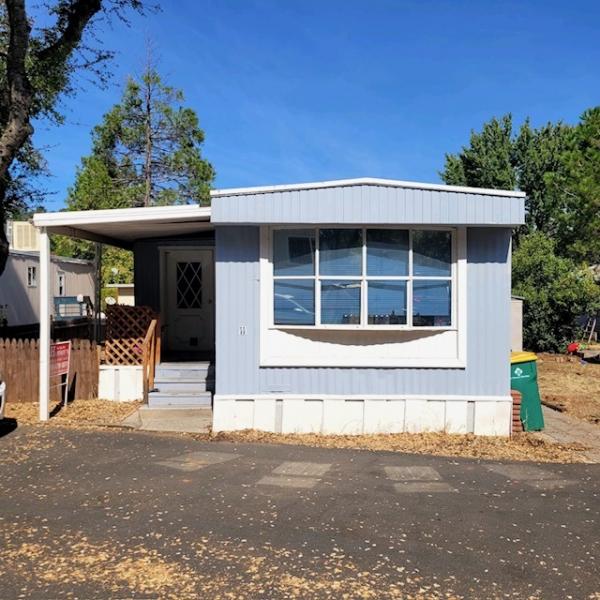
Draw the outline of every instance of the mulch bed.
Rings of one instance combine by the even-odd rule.
[[[42,424],[39,420],[39,403],[7,403],[5,413],[5,417],[9,419],[15,419],[18,424],[44,425],[74,427],[115,426],[119,425],[124,418],[130,414],[140,406],[141,402],[116,402],[105,400],[78,400],[71,403],[65,408],[62,403],[51,406],[51,416],[48,422]]]
[[[190,436],[199,441],[249,443],[293,444],[325,448],[357,449],[373,451],[387,451],[418,454],[465,457],[484,459],[564,463],[585,462],[585,457],[581,455],[585,448],[578,445],[560,445],[538,438],[535,434],[519,433],[510,438],[485,436],[447,434],[443,433],[344,435],[298,434],[278,434],[252,430],[212,434],[171,434]],[[70,404],[66,410],[63,406],[45,424],[38,421],[38,403],[16,403],[7,405],[6,418],[17,420],[17,424],[27,424],[43,428],[48,426],[85,429],[95,428],[120,427],[123,419],[139,407],[140,402],[115,402],[104,400],[81,400]]]
[[[535,434],[525,433],[515,434],[512,438],[485,436],[447,434],[443,433],[349,435],[291,434],[277,434],[251,430],[244,431],[202,435],[194,434],[194,438],[204,441],[227,441],[237,443],[255,443],[294,444],[325,448],[359,449],[373,451],[386,451],[455,457],[467,457],[483,459],[567,463],[587,462],[582,454],[585,448],[579,445],[560,445],[538,438]]]

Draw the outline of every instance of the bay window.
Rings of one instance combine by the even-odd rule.
[[[397,327],[402,328],[451,328],[453,324],[454,231],[447,229],[414,229],[386,228],[326,227],[322,228],[285,228],[272,230],[273,306],[273,322],[274,326],[373,328]]]

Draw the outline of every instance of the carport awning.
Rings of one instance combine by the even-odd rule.
[[[108,244],[127,249],[131,249],[134,241],[141,239],[190,234],[210,227],[211,208],[194,205],[168,206],[81,211],[50,213],[39,213],[34,216],[34,225],[43,229],[50,234],[61,234],[81,239]]]

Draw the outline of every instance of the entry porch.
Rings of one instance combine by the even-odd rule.
[[[189,205],[40,214],[35,216],[34,223],[40,230],[40,420],[47,420],[49,415],[50,370],[50,238],[54,233],[133,251],[135,307],[115,305],[106,307],[106,341],[100,366],[99,397],[114,400],[135,400],[143,398],[149,409],[168,407],[186,409],[197,407],[211,408],[214,385],[215,327],[214,278],[214,230],[210,222],[210,208]]]

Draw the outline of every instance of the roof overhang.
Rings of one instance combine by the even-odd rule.
[[[34,214],[33,224],[53,234],[59,234],[130,249],[136,240],[193,234],[220,224],[306,223],[369,224],[422,224],[488,226],[513,226],[522,224],[525,218],[524,203],[525,194],[519,191],[476,188],[373,178],[361,178],[297,184],[224,189],[210,191],[214,206],[183,205]]]
[[[114,209],[47,213],[36,213],[33,219],[34,225],[43,229],[52,234],[62,234],[81,239],[108,244],[130,250],[136,240],[142,239],[191,234],[211,227],[210,223],[211,207],[201,207],[197,205],[168,206]]]

